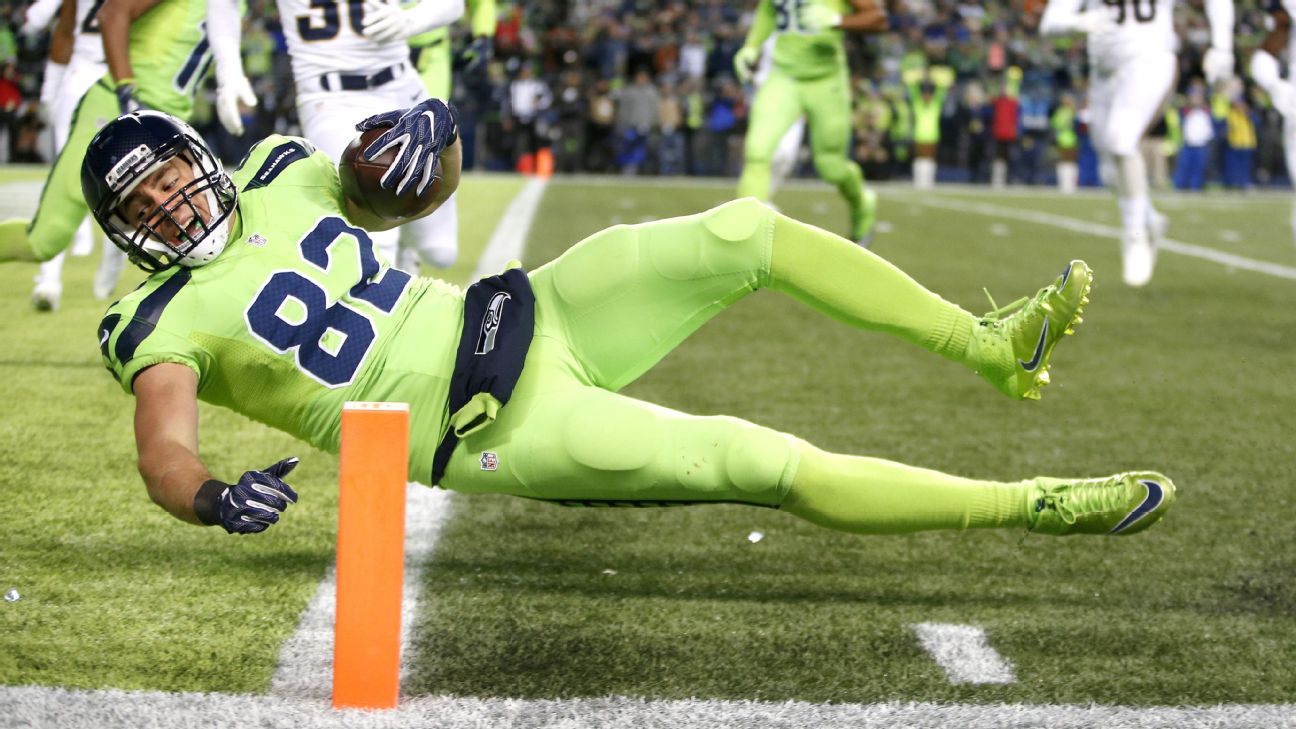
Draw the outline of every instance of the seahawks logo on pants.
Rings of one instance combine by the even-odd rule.
[[[505,301],[511,298],[506,292],[496,292],[491,299],[482,320],[480,331],[474,355],[485,355],[494,349],[496,336],[502,319],[502,311]]]

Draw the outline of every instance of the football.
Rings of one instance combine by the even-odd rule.
[[[381,179],[396,156],[397,148],[390,149],[370,161],[365,161],[360,153],[384,132],[387,128],[375,128],[364,132],[353,139],[343,152],[338,167],[339,176],[344,192],[347,196],[364,204],[376,215],[387,220],[403,220],[421,213],[439,193],[441,182],[438,167],[434,172],[434,179],[421,196],[415,193],[416,184],[403,195],[397,196],[394,189],[385,189],[380,186]]]

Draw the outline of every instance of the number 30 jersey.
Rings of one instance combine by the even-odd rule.
[[[431,279],[416,279],[376,258],[369,235],[346,220],[342,193],[333,162],[302,139],[274,135],[255,146],[233,179],[239,190],[238,215],[225,250],[213,262],[198,268],[174,267],[149,277],[139,288],[110,307],[98,330],[105,365],[129,393],[135,377],[147,367],[166,362],[189,366],[198,376],[198,399],[233,410],[333,453],[338,450],[342,404],[347,401],[393,401],[411,404],[410,478],[428,480],[433,454],[447,422],[446,403],[462,321],[463,293],[455,286]]]
[[[409,48],[405,41],[374,42],[363,35],[364,11],[365,0],[276,0],[287,43],[294,76],[299,93],[319,88],[319,76],[331,73],[370,75],[408,60]]]

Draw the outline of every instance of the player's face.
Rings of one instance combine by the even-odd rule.
[[[190,195],[183,193],[196,179],[193,167],[187,160],[178,156],[169,160],[142,181],[122,204],[120,211],[123,218],[132,228],[146,222],[163,242],[175,248],[183,242],[182,233],[201,234],[203,224],[212,219],[206,195]]]

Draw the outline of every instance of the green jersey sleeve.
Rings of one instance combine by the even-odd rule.
[[[186,365],[197,374],[201,384],[210,357],[198,344],[179,333],[184,322],[178,322],[174,311],[168,315],[168,306],[191,279],[189,269],[174,268],[164,274],[150,278],[138,289],[111,306],[99,326],[98,336],[101,353],[106,367],[127,393],[132,393],[134,378],[147,367],[164,362]]]

